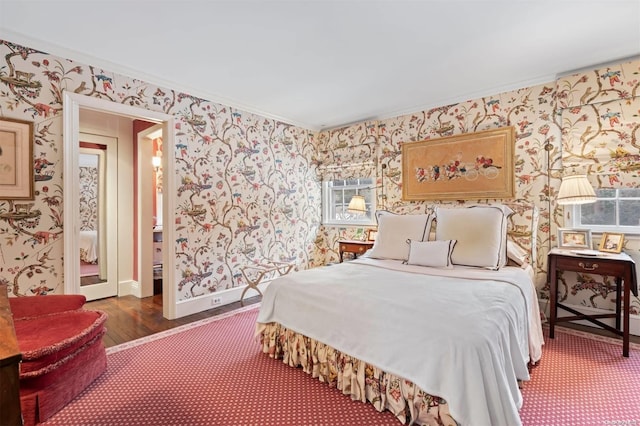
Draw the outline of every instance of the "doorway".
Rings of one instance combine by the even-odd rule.
[[[64,235],[64,271],[65,293],[81,293],[79,242],[80,231],[79,208],[79,186],[77,180],[79,170],[80,110],[86,110],[158,123],[162,128],[162,139],[167,153],[174,150],[173,116],[91,97],[64,92],[64,206],[77,206],[64,209],[65,230]],[[168,255],[168,242],[172,240],[173,227],[164,226],[164,236],[162,246],[164,268],[162,280],[163,298],[163,316],[170,320],[176,318],[176,304],[174,276],[167,271],[175,271],[175,258]],[[163,197],[162,206],[163,217],[169,217],[168,212],[175,212],[175,197]],[[166,175],[172,176],[175,172],[175,161],[168,161],[168,156],[163,156],[162,165]],[[117,276],[118,295],[122,295],[123,281],[133,281],[133,271],[129,277],[123,277],[121,271],[118,267]],[[175,181],[167,180],[164,184],[165,193],[175,193]],[[125,237],[120,233],[119,239],[132,238],[131,234]],[[108,253],[105,264],[112,263]]]
[[[139,291],[142,298],[162,293],[162,288],[158,288],[162,283],[163,266],[162,245],[163,240],[162,189],[162,126],[156,125],[136,133],[137,171],[137,194],[136,198],[137,244],[139,248],[135,270],[141,286]]]

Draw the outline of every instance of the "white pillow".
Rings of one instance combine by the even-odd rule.
[[[514,212],[504,205],[488,206],[483,205],[464,208],[436,208],[436,240],[457,240],[452,256],[453,264],[486,268],[491,269],[498,269],[506,265],[507,259],[506,249],[507,223],[508,216]]]
[[[524,265],[528,263],[528,254],[522,248],[512,241],[507,240],[507,255],[508,259],[520,266]]]
[[[369,257],[384,259],[407,260],[409,253],[409,246],[406,240],[424,241],[426,230],[431,228],[433,217],[427,214],[411,215],[399,215],[388,213],[387,214],[377,215],[378,221],[378,233],[373,247],[369,252]]]
[[[411,240],[409,243],[410,247],[408,260],[406,263],[410,265],[415,265],[442,268],[452,268],[451,256],[456,242],[455,240],[437,241],[415,241]]]

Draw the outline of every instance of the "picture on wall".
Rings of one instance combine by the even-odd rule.
[[[457,200],[472,199],[506,199],[515,197],[514,176],[514,127],[504,127],[496,129],[402,144],[402,199],[408,201],[453,199]]]
[[[2,117],[0,121],[0,199],[17,200],[34,200],[34,175],[33,152],[33,123],[31,122]]]

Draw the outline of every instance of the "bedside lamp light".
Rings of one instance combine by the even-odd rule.
[[[152,158],[152,164],[157,173],[161,165],[162,161],[161,157],[155,156],[153,157]]]
[[[350,213],[358,214],[362,214],[366,213],[366,207],[365,200],[364,196],[358,195],[354,195],[351,199],[349,204],[347,210]]]
[[[560,205],[573,205],[593,203],[596,202],[596,194],[586,175],[573,175],[569,176],[563,177],[557,197],[557,203]]]

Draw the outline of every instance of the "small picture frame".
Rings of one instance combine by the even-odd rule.
[[[616,233],[604,232],[601,238],[599,247],[599,251],[603,252],[616,253],[621,253],[624,243],[624,234],[620,233]]]
[[[377,236],[378,231],[370,229],[367,234],[367,241],[375,241]]]
[[[34,200],[34,170],[33,147],[33,122],[1,117],[0,122],[0,200]]]
[[[558,244],[560,248],[569,249],[592,249],[592,243],[591,230],[587,229],[578,229],[560,228],[558,231]]]
[[[364,241],[365,237],[364,229],[362,228],[357,228],[354,236],[353,239],[357,241]]]

